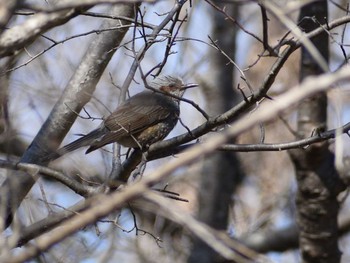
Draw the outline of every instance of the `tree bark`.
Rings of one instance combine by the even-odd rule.
[[[28,145],[22,140],[17,136],[17,129],[14,129],[11,124],[11,117],[9,114],[9,91],[10,73],[0,76],[0,88],[1,86],[0,95],[0,135],[1,133],[0,142],[0,152],[8,156],[13,156],[21,157]],[[16,63],[17,59],[12,57],[8,59],[1,68],[2,69],[6,68],[11,67]]]

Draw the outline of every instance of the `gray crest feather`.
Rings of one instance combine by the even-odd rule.
[[[148,84],[152,87],[158,89],[163,86],[169,86],[170,84],[180,87],[184,84],[181,78],[173,76],[167,75],[160,75],[157,77],[152,81]]]

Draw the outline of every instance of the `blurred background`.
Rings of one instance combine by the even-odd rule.
[[[250,95],[249,83],[253,91],[257,91],[278,57],[267,56],[262,43],[257,40],[263,37],[261,10],[256,1],[206,1],[194,0],[184,5],[179,16],[184,22],[176,25],[175,41],[161,74],[179,75],[186,82],[198,83],[200,87],[186,91],[185,97],[195,102],[212,117],[223,113],[236,105]],[[176,203],[206,223],[239,239],[260,232],[267,233],[288,228],[295,225],[295,170],[287,152],[256,151],[252,152],[218,152],[186,168],[179,169],[158,186],[176,192],[189,201]],[[19,141],[18,151],[9,155],[3,152],[3,158],[16,159],[32,141],[75,71],[86,51],[89,44],[98,33],[103,14],[107,13],[109,4],[97,6],[62,25],[50,29],[17,54],[1,60],[1,69],[2,86],[8,90],[8,121],[11,128],[10,134],[3,131],[3,141],[11,136]],[[213,253],[202,244],[193,239],[185,229],[159,216],[136,209],[125,208],[93,226],[88,227],[53,247],[45,254],[43,262],[203,262]],[[98,84],[92,99],[80,114],[83,118],[78,118],[61,145],[67,144],[98,126],[102,118],[117,107],[121,87],[133,61],[132,44],[137,51],[144,44],[143,31],[148,35],[152,29],[139,27],[135,30],[130,28],[122,43],[108,65]],[[26,226],[48,216],[51,210],[59,210],[72,205],[83,198],[56,181],[41,178],[21,205],[20,220]],[[104,182],[111,170],[112,146],[108,145],[104,149],[85,155],[82,148],[55,161],[49,165],[75,178],[97,183]],[[248,144],[289,142],[295,140],[296,122],[296,112],[289,110],[267,123],[257,124],[254,128],[234,139],[231,143]],[[349,120],[349,85],[344,83],[328,93],[328,129],[340,127]],[[299,83],[300,50],[296,50],[287,60],[267,94],[272,99]],[[331,31],[329,68],[334,71],[347,62],[343,56],[348,57],[349,30],[345,24]],[[174,5],[174,1],[156,1],[141,4],[140,13],[145,24],[158,25]],[[181,120],[168,138],[188,132],[185,126],[192,130],[205,122],[205,117],[189,104],[181,102]],[[167,42],[161,39],[147,51],[140,65],[144,73],[148,72],[164,60]],[[268,28],[269,44],[275,47],[285,36],[289,30],[275,17],[269,14]],[[266,260],[274,262],[299,262],[300,256],[296,247],[291,246],[281,251],[267,250]],[[347,15],[348,1],[329,1],[329,22]],[[278,1],[279,8],[296,23],[302,1]],[[172,156],[149,162],[143,176],[147,175],[176,156]],[[139,70],[129,88],[130,96],[144,90]],[[343,251],[342,262],[348,262],[350,255],[348,249],[349,235],[345,234],[341,240],[340,247]],[[349,202],[346,193],[342,200],[340,218],[349,218]],[[24,13],[16,14],[11,21],[10,27],[21,24],[31,16]],[[343,147],[342,155],[348,156],[349,139],[344,134],[341,138]],[[50,1],[32,1],[27,2],[40,6],[50,5]],[[258,104],[244,113],[248,116],[260,109]],[[53,43],[50,39],[63,42],[52,47]],[[265,99],[259,103],[273,103],[273,100]],[[134,215],[139,229],[136,233]],[[198,141],[205,141],[207,137],[203,136]],[[2,170],[3,178],[8,173]],[[233,61],[234,65],[223,53]]]

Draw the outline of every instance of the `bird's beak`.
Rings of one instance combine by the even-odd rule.
[[[187,83],[189,84],[185,84],[180,88],[184,90],[191,88],[197,87],[200,85],[193,83]]]

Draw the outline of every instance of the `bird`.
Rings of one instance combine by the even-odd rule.
[[[85,153],[87,154],[111,143],[117,143],[125,147],[132,148],[138,148],[143,150],[152,144],[165,138],[172,130],[178,122],[180,111],[179,103],[186,89],[199,86],[196,84],[184,84],[181,78],[168,75],[160,75],[147,84],[150,88],[131,97],[122,103],[107,117],[102,122],[98,127],[87,134],[59,149],[52,154],[50,158],[52,160],[56,159],[79,148],[89,146]]]

